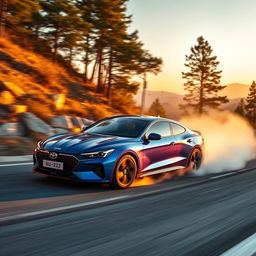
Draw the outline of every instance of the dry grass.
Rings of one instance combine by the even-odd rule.
[[[94,92],[95,85],[90,83],[84,85],[79,78],[71,77],[65,69],[48,59],[34,52],[25,49],[7,39],[0,38],[0,62],[0,81],[5,81],[10,82],[19,87],[26,93],[26,97],[17,100],[19,104],[24,104],[28,106],[28,110],[45,120],[56,114],[64,114],[74,116],[79,116],[91,119],[99,119],[113,114],[128,113],[133,114],[138,113],[138,109],[134,104],[130,96],[118,94],[113,95],[113,101],[108,105],[108,100],[104,97]],[[61,110],[55,110],[53,101],[48,95],[59,94],[64,94],[66,97],[65,107]]]
[[[23,73],[10,67],[6,62],[0,60],[0,67],[8,71],[5,77],[2,71],[1,74],[1,80],[6,80],[12,82],[16,84],[22,84],[23,89],[27,90],[32,92],[39,89],[41,91],[45,93],[56,93],[62,90],[62,93],[66,93],[66,89],[60,84],[59,75],[68,76],[67,72],[61,67],[52,62],[46,58],[40,55],[22,48],[8,40],[0,37],[0,51],[5,53],[9,55],[15,62],[24,64],[36,70],[44,77],[47,82],[47,86],[45,86],[40,83],[36,83],[33,75]]]

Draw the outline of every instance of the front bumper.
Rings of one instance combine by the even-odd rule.
[[[112,174],[115,164],[115,160],[112,158],[106,157],[108,158],[90,159],[85,159],[79,155],[74,155],[68,154],[61,152],[55,152],[59,156],[53,161],[62,162],[63,164],[63,170],[58,170],[46,167],[43,166],[43,160],[52,160],[49,155],[53,151],[40,150],[35,152],[33,156],[34,164],[33,172],[40,173],[45,175],[52,176],[59,178],[69,179],[87,182],[111,182],[112,178]]]

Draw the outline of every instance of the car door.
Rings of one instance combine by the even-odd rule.
[[[187,161],[190,155],[191,151],[193,147],[193,140],[192,140],[190,135],[186,130],[186,128],[181,125],[177,123],[172,122],[170,123],[171,127],[172,133],[175,138],[175,143],[173,149],[174,149],[173,152],[175,154],[176,162],[177,165],[186,167]]]
[[[175,142],[176,137],[171,135],[171,130],[169,122],[165,121],[157,121],[147,130],[145,136],[147,136],[151,133],[156,133],[161,135],[161,140],[145,140],[143,143],[143,157],[142,176],[149,172],[159,173],[164,169],[168,167],[173,164],[173,157],[175,157],[175,153],[173,149]]]

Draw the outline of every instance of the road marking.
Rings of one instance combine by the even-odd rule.
[[[25,163],[20,163],[6,164],[1,164],[0,167],[3,167],[16,166],[31,165],[34,163],[30,162],[29,163],[27,162]]]
[[[227,176],[234,175],[235,172],[231,172],[227,173],[215,176],[214,177],[210,177],[210,179],[216,179]]]
[[[221,256],[252,256],[256,251],[256,232],[255,234],[249,237],[233,247],[227,251],[220,255]]]
[[[170,187],[162,189],[155,190],[147,192],[129,195],[114,197],[106,199],[101,199],[89,202],[65,206],[49,209],[44,210],[18,214],[12,216],[4,217],[0,218],[0,225],[5,224],[5,222],[12,221],[21,221],[26,219],[30,217],[36,217],[36,216],[40,217],[47,216],[48,213],[55,213],[55,214],[59,213],[59,214],[63,213],[68,210],[81,210],[87,206],[95,206],[109,202],[113,202],[114,203],[118,201],[122,201],[124,199],[128,199],[132,200],[141,199],[139,198],[153,195],[152,196],[156,195],[160,193],[165,193],[178,189],[185,188],[190,186],[199,185],[209,181],[216,178],[217,179],[222,177],[223,176],[231,175],[237,173],[233,171],[233,172],[228,173],[214,177],[209,178],[205,180],[201,180],[187,184],[183,184]],[[238,171],[240,172],[244,171],[242,172],[253,170],[255,170],[255,168],[247,168],[249,169],[245,169]],[[31,163],[19,163],[22,164],[33,164]]]
[[[0,223],[3,222],[7,221],[16,220],[23,218],[30,217],[35,217],[41,215],[52,213],[56,213],[61,212],[66,210],[70,210],[80,208],[87,206],[97,205],[98,204],[116,201],[118,201],[129,197],[127,196],[118,196],[120,197],[116,197],[110,198],[97,200],[89,202],[82,203],[71,205],[54,208],[45,210],[31,212],[27,213],[23,213],[11,216],[5,217],[0,218]]]

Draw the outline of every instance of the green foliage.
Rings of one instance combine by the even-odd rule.
[[[187,93],[184,98],[185,104],[180,106],[186,111],[189,108],[198,113],[201,114],[206,112],[208,107],[217,109],[220,105],[220,104],[228,102],[227,97],[225,96],[218,96],[218,92],[224,89],[226,87],[220,85],[221,71],[216,69],[219,63],[216,56],[212,56],[212,49],[208,42],[202,36],[197,38],[197,45],[191,47],[191,51],[190,55],[185,56],[186,61],[185,66],[190,70],[187,72],[182,72],[182,77],[187,80],[183,87]]]
[[[30,34],[29,35],[33,34],[33,29],[31,29],[35,26],[36,20],[36,18],[39,18],[39,12],[41,11],[41,7],[39,1],[40,0],[9,0],[8,3],[7,20],[7,24],[11,29],[14,28],[20,33]]]
[[[73,48],[78,47],[79,43],[82,39],[82,30],[87,30],[86,24],[80,16],[81,15],[80,11],[74,4],[72,0],[45,0],[40,2],[43,9],[43,13],[44,27],[42,31],[41,30],[42,37],[46,39],[52,47],[53,51],[53,55],[54,59],[56,59],[60,49],[64,50],[62,51],[68,50],[68,56],[70,64],[71,64],[73,56]]]
[[[158,97],[151,105],[149,109],[147,114],[153,116],[157,116],[164,117],[168,116],[166,114],[166,112],[164,108],[159,101]]]
[[[114,90],[112,95],[111,96],[111,106],[115,109],[119,111],[124,114],[139,114],[140,112],[140,110],[136,105],[133,99],[133,94],[131,93],[126,93],[125,91],[121,90]]]
[[[64,62],[63,66],[68,66],[71,72],[77,66],[78,62],[82,63],[84,67],[83,77],[85,82],[97,82],[97,92],[98,92],[110,98],[113,91],[117,91],[131,93],[136,93],[138,87],[137,83],[132,82],[132,76],[148,73],[156,74],[161,71],[162,59],[155,57],[149,52],[143,48],[143,44],[139,39],[137,31],[130,33],[128,27],[132,21],[131,16],[127,15],[127,6],[128,0],[22,0],[9,0],[8,19],[9,28],[13,28],[20,33],[24,33],[35,43],[35,47],[38,51],[42,51],[44,55],[52,57],[55,61]]]
[[[131,81],[129,76],[122,75],[120,76],[115,76],[114,80],[114,84],[113,87],[117,90],[121,92],[119,93],[126,94],[136,94],[139,88],[139,83],[134,81]]]
[[[246,99],[247,104],[245,105],[246,115],[251,124],[255,127],[256,127],[256,85],[255,81],[253,81],[251,87],[250,85],[249,93]]]
[[[147,51],[143,51],[143,52],[139,59],[138,66],[139,73],[145,73],[149,72],[150,73],[156,74],[160,72],[161,72],[162,59],[160,58],[154,57]]]

